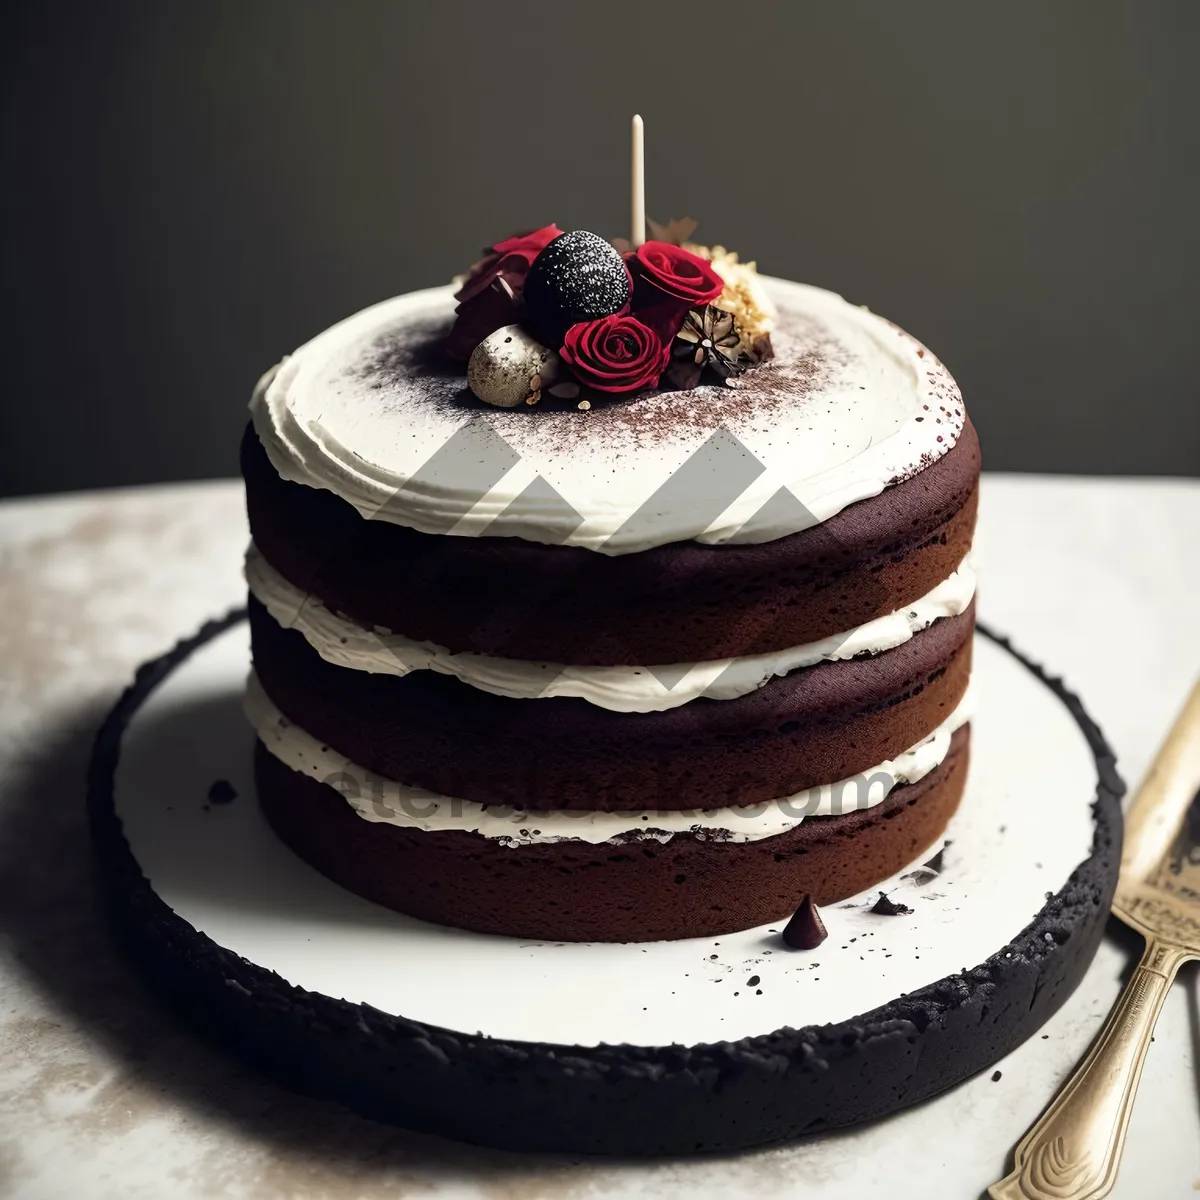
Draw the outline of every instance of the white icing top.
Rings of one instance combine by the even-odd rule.
[[[625,554],[676,541],[761,543],[809,527],[923,469],[953,446],[965,421],[960,393],[946,369],[909,334],[828,291],[780,280],[764,280],[779,315],[772,337],[777,359],[723,386],[652,395],[591,408],[501,410],[480,404],[436,352],[453,316],[449,286],[398,296],[350,317],[309,341],[261,380],[251,403],[254,425],[276,470],[286,479],[337,493],[366,516],[437,534],[510,536]]]
[[[848,779],[755,805],[704,810],[603,812],[592,810],[519,811],[507,806],[483,805],[396,783],[351,762],[284,717],[266,694],[255,674],[251,673],[244,703],[250,722],[269,751],[288,767],[336,789],[365,820],[431,831],[448,830],[475,832],[510,846],[573,839],[599,845],[625,833],[664,842],[677,833],[688,832],[725,841],[743,842],[774,836],[797,826],[807,817],[835,815],[877,805],[899,784],[916,782],[940,765],[948,752],[952,733],[970,719],[972,705],[970,688],[950,717],[923,741],[894,758]]]
[[[824,660],[846,660],[861,654],[875,654],[900,645],[938,619],[963,613],[971,602],[976,586],[975,573],[966,561],[947,579],[909,606],[845,632],[790,649],[739,658],[664,666],[583,666],[508,659],[473,653],[456,653],[432,643],[413,640],[381,628],[369,629],[333,612],[288,581],[251,544],[244,566],[249,589],[281,626],[297,629],[327,662],[351,669],[402,676],[416,670],[435,670],[489,693],[523,699],[561,696],[582,698],[600,707],[623,712],[662,711],[703,696],[726,700],[750,693],[771,679]]]

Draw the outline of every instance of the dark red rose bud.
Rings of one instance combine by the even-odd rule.
[[[495,277],[487,288],[460,302],[456,310],[456,319],[445,344],[445,353],[452,358],[466,360],[480,343],[495,330],[518,322],[522,310],[511,288],[502,277]]]
[[[645,291],[650,294],[643,297],[644,302],[634,310],[634,315],[645,324],[654,330],[659,339],[669,347],[673,342],[682,327],[691,307],[688,302],[665,294],[654,288],[646,287]]]
[[[637,282],[643,282],[659,292],[683,301],[690,307],[702,306],[717,298],[724,289],[723,280],[707,261],[681,247],[658,241],[647,241],[636,250]],[[652,293],[645,293],[644,299],[635,295],[634,312],[638,311],[644,304],[653,304]]]
[[[492,249],[500,255],[521,254],[530,265],[544,247],[563,233],[556,224],[552,223],[529,232],[515,235],[494,245]]]
[[[669,360],[669,344],[664,344],[655,331],[634,316],[610,315],[594,321],[576,324],[567,331],[560,353],[579,381],[596,390],[613,393],[631,392],[656,385]]]
[[[466,279],[457,293],[456,321],[447,339],[445,350],[450,357],[466,360],[482,340],[497,329],[517,322],[521,315],[520,301],[525,278],[532,263],[544,248],[562,233],[553,223],[531,232],[517,235],[495,244],[484,257],[470,268]]]
[[[456,299],[464,303],[489,287],[497,277],[503,277],[518,298],[530,266],[544,247],[563,233],[554,223],[533,231],[513,236],[493,245],[487,254],[470,268],[467,278],[456,294]]]

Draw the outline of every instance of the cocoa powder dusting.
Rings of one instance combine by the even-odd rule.
[[[537,409],[500,410],[483,405],[466,388],[465,365],[445,358],[441,347],[451,323],[447,316],[435,316],[398,323],[375,338],[363,358],[344,373],[373,392],[389,392],[402,403],[404,391],[412,391],[416,400],[443,410],[486,411],[489,420],[501,434],[518,423],[522,437],[535,436],[550,451],[569,451],[582,443],[626,445],[630,450],[682,438],[702,439],[722,426],[735,431],[760,424],[768,427],[779,411],[793,408],[827,387],[854,360],[850,350],[809,314],[784,311],[773,334],[776,358],[731,381],[731,386],[705,385],[689,391],[659,392],[624,398],[589,393],[592,411],[582,420],[575,400],[561,403],[546,395]]]

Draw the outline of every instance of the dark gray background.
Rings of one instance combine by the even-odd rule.
[[[834,288],[901,323],[932,346],[959,378],[992,468],[1050,471],[1200,474],[1198,290],[1200,286],[1200,4],[1094,0],[992,4],[874,3],[384,3],[287,0],[9,5],[3,68],[3,261],[6,340],[0,494],[233,473],[247,396],[260,370],[328,323],[386,295],[441,281],[468,265],[484,242],[548,221],[615,235],[627,225],[628,116],[637,109],[647,118],[649,211],[697,217],[702,238],[732,245],[768,271]]]

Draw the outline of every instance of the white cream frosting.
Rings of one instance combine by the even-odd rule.
[[[474,832],[511,846],[572,839],[598,845],[629,834],[662,842],[681,832],[722,841],[745,842],[771,837],[797,827],[805,818],[835,815],[880,804],[894,786],[918,781],[945,761],[953,732],[969,720],[972,706],[970,688],[950,717],[925,739],[896,757],[848,779],[755,805],[704,810],[603,812],[590,810],[523,811],[447,797],[389,780],[350,761],[283,716],[251,673],[244,702],[249,720],[269,752],[289,767],[337,790],[364,820],[422,830]]]
[[[317,336],[263,377],[250,402],[255,428],[275,468],[283,478],[339,494],[363,515],[438,534],[512,536],[623,555],[678,541],[762,543],[809,527],[919,471],[953,447],[965,420],[959,391],[945,368],[917,341],[885,320],[816,287],[769,279],[764,284],[780,315],[772,335],[777,359],[734,380],[735,387],[708,386],[594,407],[590,411],[486,410],[469,398],[463,377],[427,360],[455,305],[449,287],[410,293],[371,307]]]
[[[337,614],[284,578],[252,544],[246,554],[245,571],[250,591],[281,626],[298,630],[325,661],[350,669],[402,676],[419,669],[451,675],[480,690],[511,698],[579,697],[599,707],[622,712],[663,711],[702,697],[728,700],[754,691],[770,679],[822,661],[846,660],[861,654],[876,654],[904,643],[938,619],[964,613],[975,593],[976,577],[968,561],[926,595],[906,607],[842,633],[786,650],[744,657],[664,666],[584,666],[509,659],[474,653],[456,653],[432,643],[415,641],[380,627],[371,630]]]

